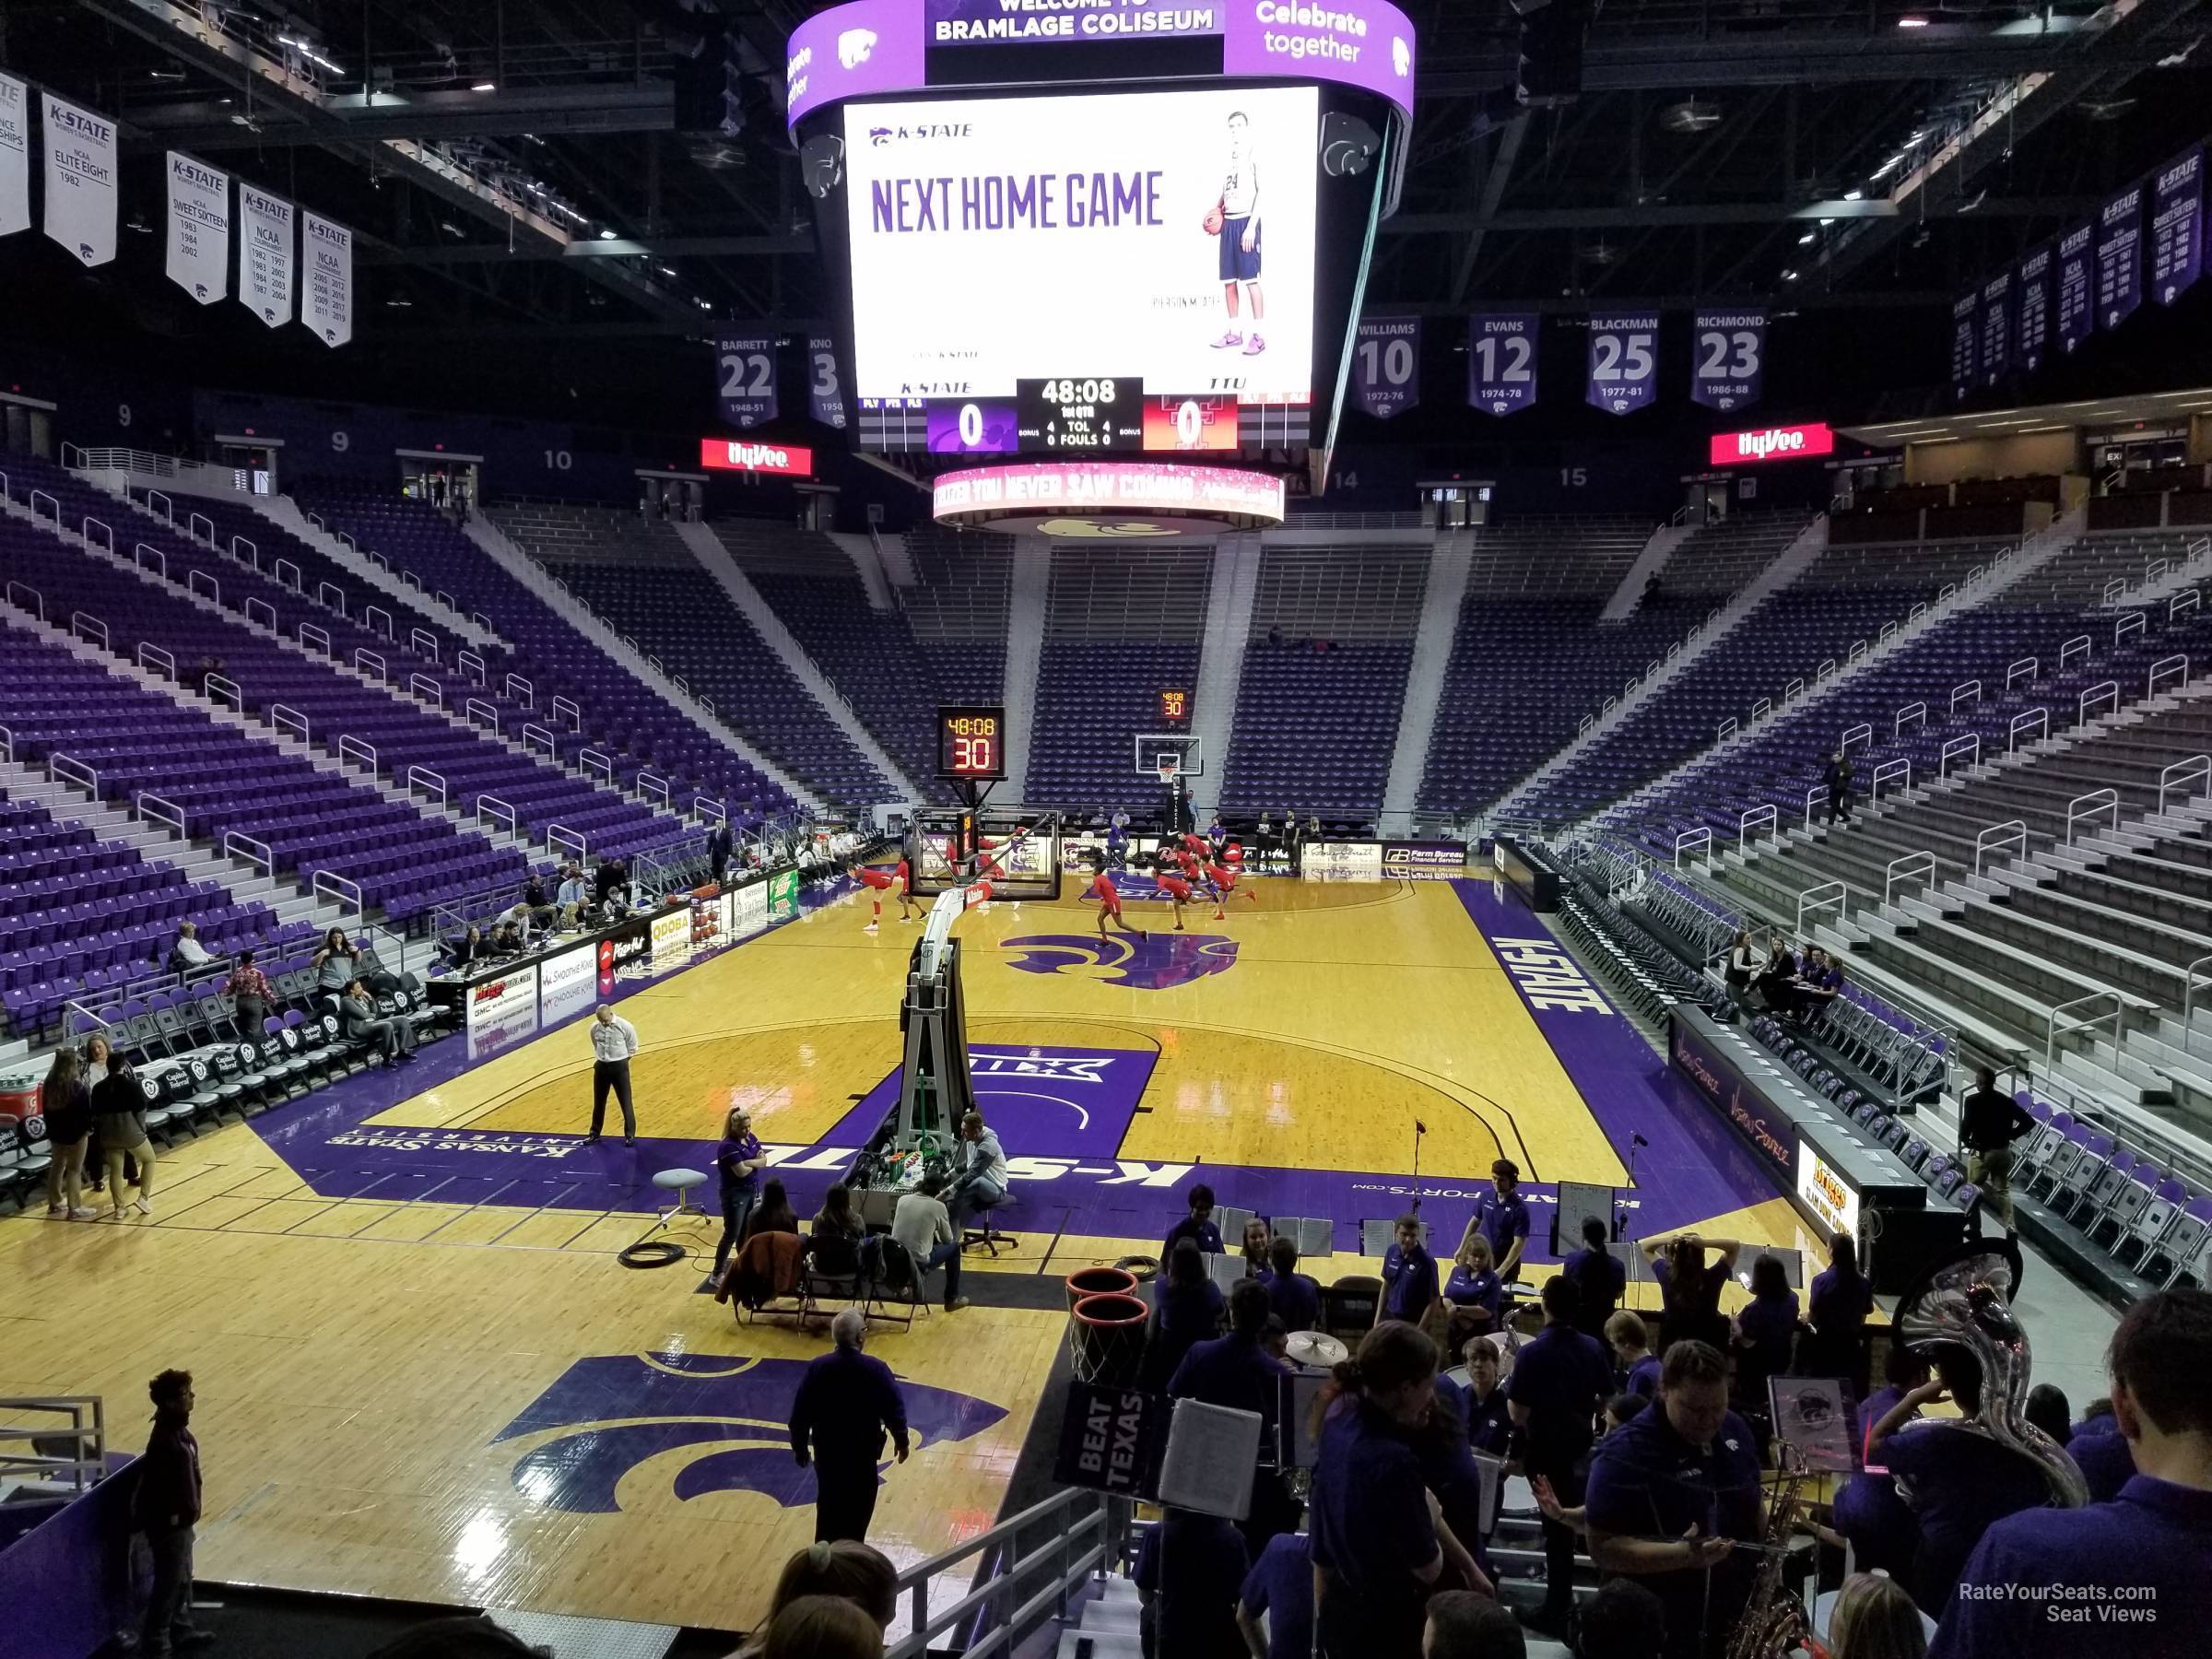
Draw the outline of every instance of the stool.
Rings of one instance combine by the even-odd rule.
[[[1018,1248],[1018,1242],[997,1230],[994,1218],[994,1211],[1010,1201],[1010,1192],[993,1205],[974,1206],[971,1218],[978,1218],[982,1222],[981,1228],[963,1227],[961,1238],[962,1252],[982,1246],[994,1260],[1002,1249],[1010,1250]]]
[[[690,1191],[705,1184],[709,1177],[702,1171],[687,1168],[674,1168],[657,1171],[652,1178],[655,1186],[675,1195],[675,1204],[660,1215],[653,1230],[675,1224],[678,1217],[690,1216],[705,1220],[705,1211],[688,1202]]]

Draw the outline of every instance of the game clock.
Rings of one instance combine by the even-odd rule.
[[[1004,707],[940,707],[937,721],[939,739],[939,774],[942,778],[980,782],[999,781],[1005,778],[1006,718]]]
[[[1015,415],[1018,447],[1022,453],[1048,453],[1065,450],[1104,452],[1142,450],[1144,443],[1143,381],[1138,377],[1094,377],[1019,378],[1016,383]]]

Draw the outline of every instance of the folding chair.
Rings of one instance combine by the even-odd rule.
[[[849,1301],[859,1300],[861,1275],[857,1243],[841,1234],[824,1234],[809,1239],[801,1263],[799,1285],[801,1330],[806,1329],[808,1320],[820,1311],[818,1298],[823,1294]]]

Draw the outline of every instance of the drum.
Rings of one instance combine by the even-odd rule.
[[[1350,1357],[1347,1346],[1337,1338],[1321,1331],[1302,1331],[1290,1334],[1287,1340],[1286,1349],[1288,1357],[1301,1370],[1326,1372]]]
[[[1150,1309],[1135,1295],[1110,1292],[1086,1298],[1070,1312],[1071,1371],[1077,1381],[1110,1388],[1134,1387],[1142,1363]]]
[[[1135,1296],[1138,1282],[1135,1275],[1122,1268],[1110,1266],[1093,1266],[1067,1276],[1065,1282],[1068,1307],[1071,1313],[1083,1300],[1095,1295],[1117,1294]]]

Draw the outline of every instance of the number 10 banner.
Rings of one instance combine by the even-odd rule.
[[[744,429],[776,420],[779,411],[775,336],[761,335],[719,335],[716,339],[716,369],[720,413],[724,422]]]
[[[1613,414],[1628,414],[1649,406],[1655,398],[1658,314],[1646,312],[1603,312],[1591,315],[1587,403]]]
[[[1419,317],[1382,317],[1363,320],[1359,326],[1354,352],[1354,380],[1360,409],[1379,418],[1388,418],[1416,406],[1419,394],[1419,357],[1421,323]]]
[[[1763,384],[1764,354],[1768,319],[1764,311],[1753,312],[1699,312],[1694,322],[1691,396],[1693,403],[1721,411],[1742,409],[1760,400]]]
[[[1505,416],[1534,405],[1538,393],[1536,351],[1539,320],[1535,313],[1477,313],[1469,318],[1468,402],[1473,408],[1493,416]]]

